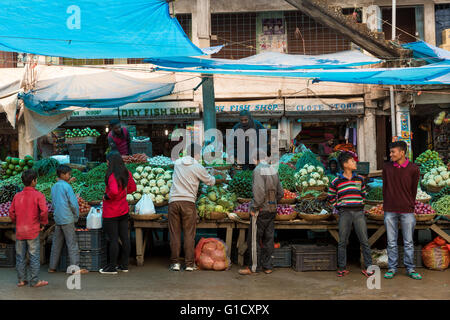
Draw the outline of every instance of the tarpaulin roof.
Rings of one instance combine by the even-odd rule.
[[[407,43],[402,45],[403,48],[413,50],[413,58],[423,59],[429,63],[433,63],[445,60],[450,60],[450,51],[445,50],[434,46],[422,41]]]
[[[135,0],[131,1],[115,0],[104,0],[100,1],[84,0],[69,1],[65,0],[15,0],[2,2],[0,13],[0,51],[24,52],[41,55],[76,58],[136,58],[182,56],[197,56],[205,54],[191,42],[176,19],[170,16],[167,2],[160,0]]]
[[[174,77],[146,78],[131,77],[121,72],[97,70],[81,70],[84,68],[72,68],[72,75],[60,76],[55,76],[58,72],[59,67],[46,67],[47,71],[42,71],[42,74],[48,78],[37,81],[34,89],[28,92],[19,94],[19,98],[23,99],[26,107],[41,115],[45,115],[49,116],[62,113],[67,108],[71,106],[77,106],[103,108],[117,107],[131,102],[148,101],[164,96],[169,95],[173,90],[175,84]]]
[[[176,68],[190,68],[194,67],[210,69],[241,70],[284,70],[307,69],[317,69],[315,68],[328,69],[345,68],[373,64],[381,62],[381,60],[372,57],[355,50],[314,56],[308,55],[294,55],[275,52],[265,52],[252,56],[238,60],[186,57],[157,58],[153,57],[143,61],[165,67]]]
[[[160,70],[176,72],[184,72],[210,74],[225,74],[247,76],[289,77],[313,79],[313,82],[326,81],[350,83],[389,85],[411,85],[434,84],[450,84],[450,59],[445,61],[420,67],[410,68],[382,68],[360,69],[338,69],[322,70],[318,69],[302,70],[267,70],[213,69],[185,68],[166,68],[168,67],[157,68]]]

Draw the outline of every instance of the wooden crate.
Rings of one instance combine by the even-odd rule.
[[[72,138],[66,138],[65,141],[66,144],[96,144],[97,138],[98,137],[74,137]]]

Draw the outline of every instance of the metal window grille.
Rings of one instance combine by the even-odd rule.
[[[62,64],[68,66],[72,66],[91,65],[97,65],[114,64],[114,59],[78,59],[66,58],[62,58]]]
[[[213,46],[228,44],[221,51],[213,55],[214,58],[239,59],[254,55],[256,54],[256,13],[242,13],[224,14],[211,14],[211,34],[217,36],[217,40],[211,40],[210,45]]]
[[[415,11],[415,7],[404,7],[402,8],[397,8],[396,33],[396,38],[402,43],[407,43],[417,41],[415,37],[416,30]],[[382,15],[382,25],[383,31],[385,35],[385,39],[392,39],[392,8],[387,7],[381,9]]]
[[[435,20],[436,40],[436,44],[439,45],[443,44],[442,37],[442,31],[450,28],[450,4],[437,4],[439,5],[435,5]]]
[[[351,42],[331,29],[320,24],[308,16],[299,11],[293,11],[291,12],[285,12],[285,16],[287,29],[288,49],[288,54],[308,54],[312,55],[321,54],[332,53],[351,49]]]
[[[0,51],[0,68],[13,68],[17,67],[18,57],[18,53],[14,52],[12,52]]]

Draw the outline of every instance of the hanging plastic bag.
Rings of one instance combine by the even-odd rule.
[[[154,205],[152,200],[148,194],[144,194],[135,206],[135,213],[143,215],[148,214],[154,214],[156,213]]]
[[[447,269],[450,263],[450,255],[449,246],[444,239],[438,236],[431,242],[425,246],[422,250],[422,258],[425,266],[431,269],[443,271],[443,270]]]
[[[86,226],[87,229],[101,229],[102,227],[102,208],[92,207],[87,217]]]
[[[225,243],[221,240],[216,238],[201,238],[197,245],[195,249],[195,260],[198,267],[203,270],[210,270],[221,271],[229,269],[231,265],[231,261],[227,255],[227,247]]]

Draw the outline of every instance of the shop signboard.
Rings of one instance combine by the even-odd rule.
[[[233,115],[237,116],[240,111],[247,110],[251,112],[257,116],[282,116],[284,111],[284,105],[283,100],[279,99],[271,99],[269,100],[263,100],[231,102],[216,102],[216,114],[219,116]]]
[[[297,98],[286,98],[285,103],[285,107],[286,115],[301,116],[305,116],[330,115],[334,116],[339,115],[353,115],[364,114],[364,102],[363,98],[337,99],[331,99],[325,98],[319,99]]]
[[[74,110],[71,116],[71,118],[75,118],[94,117],[117,117],[118,115],[118,108],[88,108],[72,107],[68,109],[70,109]]]

